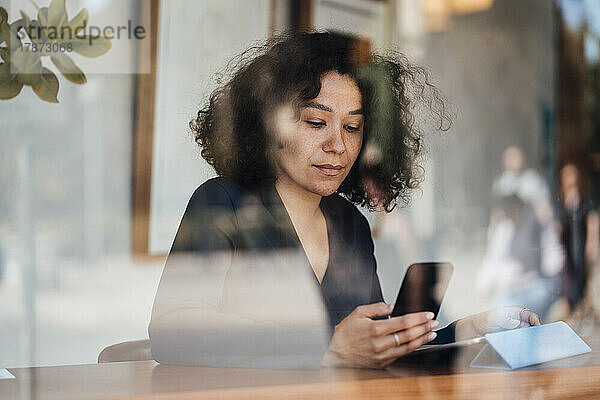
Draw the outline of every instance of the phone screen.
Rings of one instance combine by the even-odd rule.
[[[406,271],[391,317],[417,312],[430,311],[434,313],[436,319],[453,271],[453,265],[447,262],[413,263]]]

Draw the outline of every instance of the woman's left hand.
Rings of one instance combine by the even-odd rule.
[[[511,306],[491,310],[470,316],[462,319],[457,322],[455,333],[455,340],[457,341],[485,335],[485,334],[504,330],[541,325],[539,316],[534,312],[526,308],[518,306]]]

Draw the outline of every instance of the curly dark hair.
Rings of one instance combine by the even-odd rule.
[[[353,203],[373,210],[379,208],[391,211],[400,199],[406,204],[410,199],[409,191],[419,186],[424,172],[417,162],[421,151],[423,133],[417,126],[413,112],[416,104],[425,104],[436,118],[438,128],[445,130],[444,122],[450,122],[441,93],[430,83],[426,69],[411,64],[402,54],[391,52],[385,55],[374,54],[358,40],[342,34],[312,31],[282,33],[270,38],[263,44],[248,49],[229,64],[228,70],[232,71],[223,84],[223,75],[216,81],[221,85],[211,94],[207,105],[200,109],[190,124],[195,140],[201,148],[201,155],[219,174],[246,186],[255,186],[274,182],[275,178],[267,153],[268,117],[278,105],[293,104],[298,119],[301,105],[317,97],[321,88],[321,77],[330,70],[349,76],[356,82],[361,93],[364,118],[363,145],[355,163],[337,191]]]

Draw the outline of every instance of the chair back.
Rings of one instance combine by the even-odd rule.
[[[115,344],[107,347],[101,351],[98,357],[98,363],[132,361],[138,361],[153,360],[150,347],[150,339],[145,339],[143,340],[131,341]]]

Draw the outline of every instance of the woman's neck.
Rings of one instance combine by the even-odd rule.
[[[293,221],[303,222],[313,220],[321,212],[319,207],[322,196],[311,192],[303,188],[292,182],[288,182],[279,178],[275,184],[275,188],[280,196],[285,207]]]

